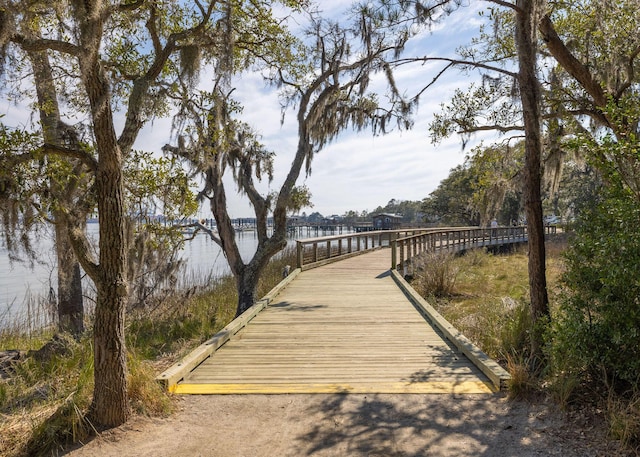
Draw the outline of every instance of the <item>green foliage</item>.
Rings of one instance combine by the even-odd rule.
[[[40,153],[34,154],[37,160],[31,161],[26,160],[27,154],[36,150],[40,140],[38,135],[16,128],[12,128],[0,123],[0,223],[2,227],[2,235],[9,251],[14,252],[22,246],[28,254],[32,252],[28,232],[42,224],[42,215],[39,210],[43,205],[45,210],[48,208],[46,176],[44,170],[46,162]]]
[[[519,220],[523,210],[521,202],[522,182],[520,171],[523,160],[523,145],[519,143],[513,147],[506,145],[474,148],[463,165],[456,166],[423,203],[423,210],[427,216],[427,220],[436,221],[448,225],[487,225],[492,218],[497,217],[502,225],[508,225],[514,220]]]
[[[638,270],[640,263],[640,234],[637,229],[640,218],[640,206],[630,193],[620,188],[609,188],[602,191],[603,198],[596,207],[585,212],[576,227],[576,235],[567,253],[567,271],[564,278],[568,291],[555,322],[555,350],[560,351],[559,357],[573,361],[573,370],[587,370],[597,377],[604,376],[613,380],[634,383],[640,379],[640,285]]]
[[[380,206],[373,210],[371,214],[384,213],[389,213],[401,215],[403,222],[414,222],[419,220],[421,208],[421,201],[414,201],[391,199],[384,207]],[[368,212],[363,211],[360,217],[369,217]],[[354,217],[358,217],[358,214],[350,214]]]
[[[127,184],[128,202],[130,216],[139,220],[147,222],[157,214],[161,214],[170,221],[192,216],[198,210],[198,204],[192,189],[195,185],[178,162],[169,158],[153,156],[153,153],[134,150],[125,166],[125,175]]]
[[[479,225],[480,221],[479,213],[472,206],[470,199],[474,177],[469,170],[468,164],[459,165],[451,170],[448,177],[442,180],[438,187],[428,197],[423,200],[422,210],[425,214],[426,220],[430,222],[440,222],[441,224],[454,226],[459,225],[464,226]]]

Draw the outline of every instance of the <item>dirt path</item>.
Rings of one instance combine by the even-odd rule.
[[[351,456],[446,456],[561,456],[565,457],[617,455],[602,439],[602,435],[587,426],[578,427],[566,423],[561,415],[541,406],[508,401],[501,395],[376,395],[269,395],[187,396],[179,399],[180,411],[166,419],[135,418],[124,426],[106,433],[82,447],[67,453],[71,457],[183,456],[196,457]]]

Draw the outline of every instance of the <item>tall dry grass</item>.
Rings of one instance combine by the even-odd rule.
[[[18,323],[0,329],[0,350],[21,349],[22,357],[8,368],[8,376],[0,381],[0,455],[8,457],[48,455],[58,455],[69,444],[83,440],[94,432],[93,426],[86,418],[93,389],[92,341],[90,331],[78,340],[62,335],[55,335],[51,326],[36,329],[31,326],[22,327]],[[131,407],[136,414],[159,416],[170,414],[174,406],[173,399],[154,381],[157,374],[225,326],[234,318],[237,302],[237,293],[234,279],[230,277],[215,278],[190,276],[184,279],[186,286],[142,307],[137,307],[128,314],[126,326],[129,377],[128,382]],[[295,262],[295,252],[289,250],[271,262],[261,281],[259,295],[264,295],[281,280],[283,266]],[[91,322],[87,322],[87,328],[91,329]]]
[[[591,386],[589,380],[566,368],[568,360],[554,356],[552,336],[548,335],[547,348],[550,356],[545,367],[533,367],[528,355],[529,346],[528,333],[531,327],[529,310],[528,259],[526,249],[520,249],[508,255],[492,255],[480,250],[470,251],[464,256],[445,255],[435,260],[430,258],[421,265],[421,269],[435,268],[435,272],[415,272],[412,284],[446,319],[490,356],[502,363],[512,376],[509,395],[513,399],[530,398],[531,394],[544,393],[563,409],[572,407],[589,409],[595,404],[596,411],[602,411],[611,438],[619,443],[623,449],[636,453],[640,442],[640,389],[636,388],[621,393],[612,386]],[[552,320],[562,296],[561,276],[564,271],[562,253],[566,246],[566,237],[547,242],[547,279]],[[446,282],[438,280],[445,272],[453,272],[455,278],[449,281],[450,287],[441,287]]]

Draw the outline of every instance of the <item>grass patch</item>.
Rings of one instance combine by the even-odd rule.
[[[448,254],[441,255],[439,260],[434,261],[430,259],[426,261],[412,283],[415,289],[436,308],[440,314],[491,357],[499,361],[508,368],[509,362],[524,357],[522,352],[528,343],[528,333],[530,326],[529,306],[528,261],[526,250],[521,248],[509,254],[494,255],[482,250],[468,251],[465,255],[455,256]],[[560,249],[554,249],[555,255],[550,255],[547,260],[547,276],[551,291],[556,289],[562,269],[562,261],[559,256]],[[455,275],[454,279],[449,279],[450,286],[445,294],[437,293],[443,289],[428,287],[433,282],[429,278],[433,277],[440,278],[445,271]],[[436,273],[428,272],[432,268],[436,268]]]
[[[564,411],[577,411],[577,417],[602,417],[608,427],[609,436],[625,449],[636,449],[640,440],[640,390],[635,383],[629,391],[619,392],[613,387],[594,382],[586,372],[575,371],[570,355],[555,349],[563,343],[557,339],[572,336],[548,331],[546,335],[548,356],[547,365],[533,367],[530,359],[528,334],[531,328],[529,309],[528,260],[526,251],[522,249],[507,255],[492,255],[480,250],[468,252],[465,256],[444,256],[433,264],[437,270],[455,272],[455,285],[448,294],[439,295],[427,286],[430,273],[415,272],[412,285],[446,319],[487,354],[501,363],[512,376],[509,386],[509,398],[514,399],[532,399],[541,394],[551,399]],[[547,281],[552,321],[557,317],[562,294],[561,277],[564,270],[563,251],[567,240],[547,243]],[[424,262],[423,269],[430,268],[429,262]]]
[[[0,350],[19,349],[23,357],[7,366],[8,376],[0,380],[0,455],[10,457],[46,455],[58,455],[66,445],[83,440],[95,432],[92,425],[85,419],[91,400],[93,389],[93,364],[92,341],[89,333],[78,341],[59,335],[48,329],[36,331],[13,326],[0,331]],[[154,379],[158,374],[228,324],[234,317],[237,304],[237,293],[234,279],[229,276],[220,279],[189,278],[191,285],[143,308],[136,308],[127,315],[128,380],[129,396],[133,413],[151,416],[165,416],[173,410],[174,402]],[[263,296],[281,280],[283,267],[295,263],[295,251],[287,250],[271,262],[261,280],[258,295]],[[207,284],[195,286],[201,280]]]

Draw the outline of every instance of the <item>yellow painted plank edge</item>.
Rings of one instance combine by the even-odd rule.
[[[221,384],[205,383],[200,384],[192,383],[182,383],[172,386],[170,392],[178,394],[213,394],[218,395],[233,394],[333,394],[348,393],[352,394],[375,393],[402,394],[486,394],[495,392],[495,388],[492,383],[481,381],[467,381],[455,382],[443,381],[441,382],[425,382],[415,383],[399,382],[377,383],[248,383]]]
[[[435,310],[427,301],[422,298],[400,274],[397,270],[390,270],[393,278],[402,290],[430,322],[444,334],[446,338],[450,341],[486,375],[493,383],[498,390],[503,391],[508,388],[508,383],[511,378],[510,374],[496,362],[477,347]]]
[[[266,295],[253,306],[244,312],[211,338],[196,348],[178,362],[170,367],[158,376],[156,380],[169,390],[195,368],[230,339],[234,335],[244,327],[261,311],[268,306],[281,291],[300,273],[301,269],[295,269]]]

